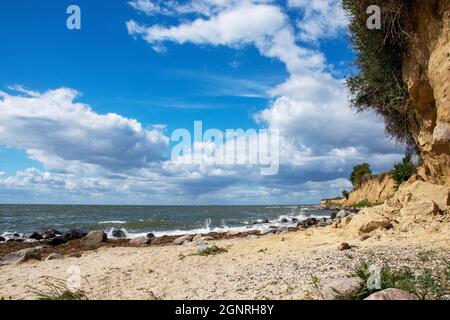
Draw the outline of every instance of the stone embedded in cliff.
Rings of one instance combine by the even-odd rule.
[[[392,227],[391,220],[387,217],[384,214],[382,206],[377,207],[369,208],[362,210],[359,214],[354,216],[350,222],[347,227],[347,231],[352,234],[360,236],[381,228],[384,229],[389,229]]]
[[[433,137],[434,143],[441,144],[445,144],[450,142],[450,124],[446,123],[438,123],[433,132]]]

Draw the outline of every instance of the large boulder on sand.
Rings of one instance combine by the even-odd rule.
[[[107,241],[107,236],[105,232],[101,231],[91,231],[93,232],[89,232],[82,240],[83,245],[92,246],[98,245],[102,243]]]
[[[151,243],[151,238],[145,237],[147,236],[139,236],[141,237],[137,237],[130,240],[130,244],[141,246],[142,245],[146,245]]]
[[[354,277],[349,278],[338,278],[325,280],[321,280],[319,286],[321,295],[324,300],[334,300],[337,296],[341,295],[345,295],[350,293],[362,287],[360,278]]]
[[[394,288],[390,288],[374,293],[363,300],[417,300],[417,298],[413,295],[412,294],[402,290]]]
[[[185,243],[187,240],[187,242],[191,242],[194,237],[193,235],[184,235],[186,236],[181,236],[175,239],[173,243],[176,245],[181,245]]]
[[[25,262],[29,260],[41,260],[41,252],[42,248],[40,247],[36,247],[34,248],[30,248],[17,251],[7,255],[0,260],[0,265],[5,264],[20,263]]]
[[[380,228],[387,229],[392,228],[391,220],[385,214],[381,206],[378,207],[368,208],[362,210],[359,214],[354,216],[350,222],[347,227],[348,232],[354,235],[360,236],[371,232]]]

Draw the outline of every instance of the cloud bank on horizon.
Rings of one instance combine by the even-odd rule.
[[[78,91],[68,88],[57,88],[42,92],[29,91],[20,87],[14,88],[13,93],[0,92],[0,145],[25,150],[28,157],[42,164],[43,169],[26,168],[11,176],[0,175],[0,200],[13,197],[26,199],[33,196],[58,194],[58,198],[70,203],[198,203],[315,203],[322,197],[336,195],[350,186],[346,176],[353,165],[363,161],[370,162],[376,170],[385,170],[401,157],[401,150],[385,135],[383,122],[371,113],[356,114],[349,108],[348,95],[344,80],[336,75],[320,48],[323,41],[329,41],[346,35],[347,22],[338,0],[290,0],[281,2],[266,0],[201,0],[193,2],[178,1],[133,0],[128,3],[141,15],[126,22],[129,35],[148,44],[155,52],[164,53],[167,49],[167,44],[229,47],[238,51],[254,46],[262,56],[283,62],[289,75],[285,81],[267,90],[271,102],[262,110],[251,115],[256,126],[279,130],[281,137],[279,174],[272,176],[262,176],[251,166],[188,165],[170,160],[166,155],[170,150],[168,134],[162,124],[146,128],[137,120],[114,114],[98,114],[87,104],[78,102]],[[167,17],[170,23],[148,25],[145,21],[152,16]]]

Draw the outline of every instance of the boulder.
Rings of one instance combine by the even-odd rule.
[[[290,221],[286,218],[283,218],[279,221],[282,223],[287,223]]]
[[[351,247],[348,243],[344,242],[345,243],[341,243],[338,248],[339,252],[340,251],[350,250],[351,248]]]
[[[363,300],[417,300],[417,297],[416,297],[410,293],[399,289],[394,288],[390,288],[374,293]]]
[[[196,234],[192,241],[196,242],[194,241],[200,241],[202,237],[202,235],[201,234],[197,234],[197,236]]]
[[[63,255],[56,253],[52,253],[44,260],[47,261],[54,260],[58,260],[63,258]]]
[[[357,289],[361,288],[361,279],[357,277],[352,277],[350,278],[338,278],[326,280],[321,280],[319,285],[320,291],[322,295],[325,300],[334,300],[340,294],[344,294],[342,295],[348,294]]]
[[[95,246],[107,241],[107,236],[105,232],[101,231],[91,231],[82,239],[82,243],[85,245],[90,246]]]
[[[52,246],[58,246],[64,244],[68,242],[64,237],[60,236],[57,236],[53,238],[49,240],[48,240],[47,244],[51,245]]]
[[[126,238],[126,234],[124,230],[120,228],[118,229],[119,228],[115,228],[111,231],[111,235],[115,238],[121,239],[122,238]]]
[[[192,235],[183,235],[185,236],[181,236],[175,239],[173,243],[176,245],[181,245],[187,241],[191,242],[194,236]]]
[[[381,228],[386,229],[390,229],[392,226],[390,219],[383,215],[382,207],[374,207],[362,210],[360,214],[354,216],[346,228],[351,234],[360,236],[371,232],[377,229]]]
[[[28,236],[28,239],[37,240],[42,240],[44,237],[40,234],[36,232],[33,233]]]
[[[1,236],[0,237],[0,242],[5,242],[6,240],[7,239]]]
[[[84,238],[87,234],[87,233],[83,231],[77,230],[74,229],[69,231],[64,234],[64,238],[68,241],[76,240]]]
[[[337,212],[332,212],[330,216],[331,219],[335,219],[337,215]]]
[[[336,215],[336,218],[342,219],[350,214],[348,211],[344,210],[340,210]]]
[[[41,258],[41,249],[43,248],[37,247],[33,248],[30,248],[17,251],[13,253],[7,255],[1,259],[1,264],[23,263],[24,262],[31,260],[40,260]]]
[[[306,220],[299,222],[297,226],[299,227],[300,225],[306,228],[316,225],[318,222],[319,221],[315,218],[307,218]]]
[[[44,239],[50,239],[55,237],[58,236],[62,235],[62,233],[58,231],[53,229],[50,229],[46,231],[42,234]]]
[[[260,236],[263,236],[271,234],[275,234],[277,231],[277,229],[270,228],[262,231],[260,231]]]
[[[142,237],[137,237],[130,240],[130,244],[141,246],[142,245],[146,245],[151,243],[151,238],[147,238],[146,236],[140,236]]]

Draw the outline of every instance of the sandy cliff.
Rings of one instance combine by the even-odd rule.
[[[385,173],[374,177],[364,183],[358,188],[354,190],[349,194],[348,199],[344,198],[328,199],[322,200],[321,204],[325,206],[337,206],[350,207],[355,205],[364,200],[366,200],[373,204],[381,204],[386,200],[394,196],[395,192],[395,182],[389,174]]]
[[[410,126],[414,137],[420,149],[424,164],[418,173],[428,182],[450,186],[450,56],[450,0],[429,0],[427,1],[418,1],[417,6],[414,10],[416,18],[416,25],[415,30],[411,35],[409,52],[404,62],[403,69],[404,78],[407,83],[413,107],[410,111]]]

